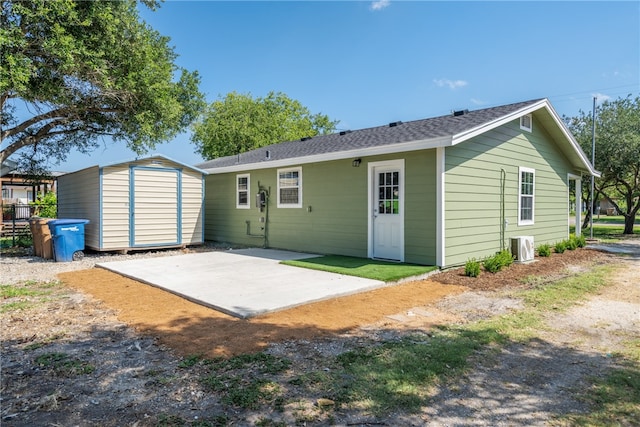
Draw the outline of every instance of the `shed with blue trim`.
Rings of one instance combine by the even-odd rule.
[[[157,248],[182,247],[204,243],[204,178],[207,172],[158,154],[147,157],[101,166],[94,166],[58,177],[58,216],[62,218],[69,217],[85,218],[90,220],[85,229],[85,247],[99,251],[122,251]]]

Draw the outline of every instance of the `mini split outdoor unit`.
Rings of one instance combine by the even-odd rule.
[[[520,236],[516,237],[511,237],[511,252],[515,257],[516,261],[521,262],[525,262],[534,260],[534,240],[533,236]]]

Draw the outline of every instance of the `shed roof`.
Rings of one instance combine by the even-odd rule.
[[[560,144],[563,152],[577,168],[591,174],[598,175],[589,162],[587,157],[546,98],[471,111],[463,111],[449,115],[407,122],[396,122],[381,126],[352,131],[348,131],[274,144],[236,155],[218,158],[195,165],[213,174],[251,169],[259,169],[350,158],[371,155],[385,154],[456,145],[526,114],[536,113],[543,125]]]
[[[196,166],[190,165],[161,154],[154,154],[149,156],[132,158],[115,162],[111,162],[106,164],[90,166],[76,171],[71,172],[65,174],[72,174],[86,169],[93,168],[97,168],[102,169],[102,168],[118,166],[125,165],[131,163],[157,160],[158,162],[167,161],[172,162],[182,167],[190,169],[202,174],[206,175],[208,172],[199,168]]]

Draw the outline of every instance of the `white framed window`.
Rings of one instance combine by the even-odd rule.
[[[250,207],[249,199],[250,183],[250,174],[240,174],[236,176],[236,208],[241,209],[249,209]]]
[[[532,117],[531,113],[526,115],[520,117],[520,129],[528,132],[532,132]]]
[[[277,207],[282,208],[302,208],[302,167],[294,167],[296,168],[277,169],[278,179]]]
[[[518,197],[519,195],[518,204],[518,225],[530,225],[534,224],[535,198],[535,170],[530,168],[523,167],[519,167],[519,188]]]

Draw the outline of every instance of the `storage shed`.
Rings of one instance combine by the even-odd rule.
[[[85,228],[85,244],[87,248],[100,251],[124,251],[140,249],[179,247],[204,243],[204,177],[207,173],[193,166],[186,165],[162,155],[157,154],[149,157],[102,166],[94,166],[58,177],[58,217],[63,218],[82,218],[91,220]]]

